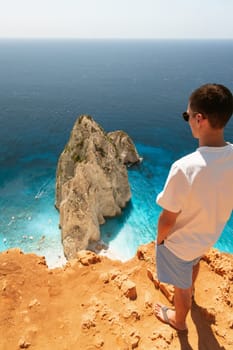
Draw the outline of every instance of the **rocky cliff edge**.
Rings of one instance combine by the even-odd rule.
[[[233,350],[233,259],[232,255],[220,253],[216,250],[211,250],[201,261],[200,271],[196,284],[195,296],[191,311],[187,318],[188,334],[179,334],[169,326],[160,322],[154,315],[153,308],[154,303],[159,301],[172,307],[173,299],[173,290],[171,286],[159,283],[156,278],[154,252],[154,243],[139,247],[136,257],[124,263],[99,256],[89,251],[80,251],[75,259],[69,261],[64,267],[51,270],[47,268],[44,258],[31,254],[23,254],[18,250],[10,250],[0,254],[0,350],[26,349],[43,350],[97,350],[129,350],[133,349],[144,350],[224,350]]]

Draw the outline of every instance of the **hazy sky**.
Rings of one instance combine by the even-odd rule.
[[[87,38],[233,38],[233,0],[0,0],[0,37],[26,37]]]

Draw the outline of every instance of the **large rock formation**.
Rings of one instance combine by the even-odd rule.
[[[86,248],[91,241],[97,241],[100,237],[99,225],[104,223],[106,217],[112,217],[120,214],[122,209],[130,199],[131,195],[128,180],[127,170],[124,163],[135,162],[139,162],[139,156],[132,141],[124,132],[118,131],[114,133],[106,134],[102,128],[89,116],[84,115],[77,120],[74,126],[69,140],[59,159],[57,168],[56,191],[56,206],[60,213],[60,225],[62,232],[62,238],[65,256],[69,259],[75,257],[78,251]]]

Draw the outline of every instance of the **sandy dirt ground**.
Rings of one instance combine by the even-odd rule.
[[[29,349],[45,350],[49,349],[64,350],[126,350],[130,349],[149,350],[159,349],[204,350],[233,350],[233,255],[221,254],[216,250],[211,250],[201,262],[200,272],[196,283],[195,298],[187,321],[188,327],[188,333],[180,334],[168,325],[161,322],[155,317],[153,309],[155,303],[159,302],[172,306],[173,290],[171,286],[158,283],[155,270],[154,243],[140,247],[135,257],[129,261],[124,263],[99,256],[94,253],[85,251],[78,254],[77,258],[69,262],[62,268],[48,269],[44,258],[31,254],[24,254],[16,249],[7,251],[0,254],[0,350]]]

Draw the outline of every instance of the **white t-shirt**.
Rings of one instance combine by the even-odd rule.
[[[177,212],[181,211],[171,232],[165,241],[165,246],[177,256],[182,259],[188,261],[192,260],[204,254],[218,239],[233,209],[233,145],[228,143],[225,147],[200,147],[195,152],[183,157],[174,163],[171,168],[166,182],[163,191],[158,194],[156,201],[163,208],[172,212]]]

